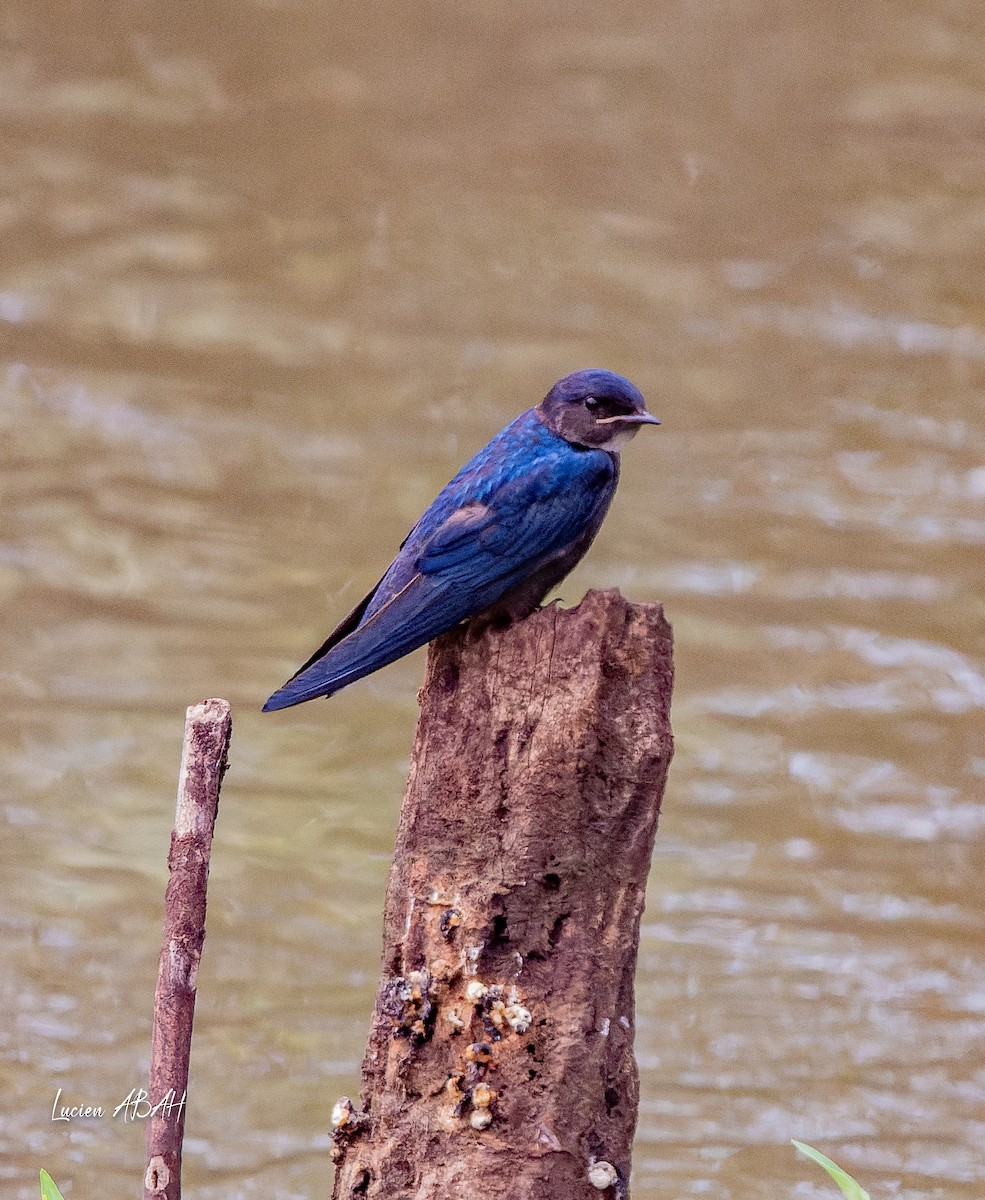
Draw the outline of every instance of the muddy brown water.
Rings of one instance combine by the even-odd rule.
[[[354,1093],[377,972],[382,892],[415,719],[420,653],[327,702],[264,718],[256,709],[378,575],[414,518],[467,456],[568,369],[603,364],[631,376],[665,424],[626,450],[621,490],[596,546],[561,591],[573,603],[592,585],[664,603],[677,635],[676,750],[657,846],[641,946],[637,1017],[642,1096],[633,1195],[640,1200],[830,1197],[818,1170],[794,1158],[790,1137],[814,1142],[856,1172],[875,1197],[985,1197],[984,737],[985,267],[985,28],[973,5],[719,4],[359,7],[295,3],[117,8],[11,2],[2,12],[3,252],[0,256],[0,594],[4,598],[1,899],[2,1190],[33,1198],[39,1166],[51,1170],[69,1199],[135,1193],[143,1167],[143,1124],[111,1113],[143,1082],[183,707],[210,694],[229,697],[237,720],[214,857],[187,1121],[186,1190],[204,1199],[325,1195],[329,1112],[338,1093]],[[52,1121],[59,1103],[103,1107],[103,1118]]]

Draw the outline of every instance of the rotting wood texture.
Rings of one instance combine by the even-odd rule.
[[[645,887],[672,743],[669,715],[672,680],[672,637],[660,606],[630,604],[617,591],[593,592],[573,611],[550,605],[506,630],[454,630],[432,644],[421,701],[422,707],[385,904],[383,965],[357,1106],[343,1096],[334,1109],[335,1199],[414,1200],[577,1200],[626,1196],[638,1102],[638,1073],[633,1055],[635,966]]]

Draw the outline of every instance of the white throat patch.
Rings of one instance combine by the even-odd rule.
[[[639,430],[639,425],[629,425],[615,428],[608,439],[601,444],[600,448],[610,452],[619,452],[634,438]]]

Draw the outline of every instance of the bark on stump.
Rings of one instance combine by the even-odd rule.
[[[669,710],[672,681],[672,634],[659,605],[631,605],[617,591],[591,592],[575,610],[547,607],[507,630],[453,631],[432,644],[421,701],[422,707],[385,904],[383,968],[363,1070],[360,1107],[342,1097],[333,1114],[336,1200],[475,1200],[571,1200],[625,1195],[638,1105],[638,1073],[633,1055],[635,971],[639,926],[660,803],[672,749]]]

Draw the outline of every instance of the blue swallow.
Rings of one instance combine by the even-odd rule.
[[[278,710],[333,693],[418,648],[465,620],[501,623],[526,617],[583,557],[597,533],[612,500],[619,478],[619,452],[643,425],[660,423],[647,410],[643,396],[629,380],[602,369],[576,371],[557,382],[542,402],[517,417],[469,461],[435,499],[407,537],[385,575],[289,681],[269,698],[262,711]]]

